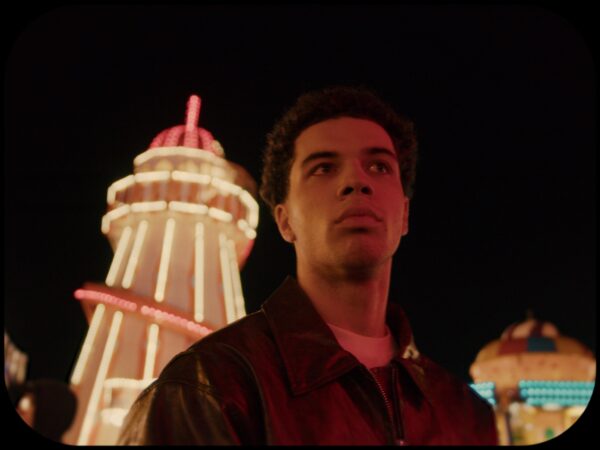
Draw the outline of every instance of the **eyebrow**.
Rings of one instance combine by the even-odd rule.
[[[339,157],[340,153],[336,151],[317,151],[307,156],[301,163],[301,167],[304,167],[312,161],[320,159],[335,159]],[[362,151],[368,155],[378,155],[382,154],[397,159],[397,155],[396,152],[391,150],[384,147],[370,147]]]
[[[339,153],[334,151],[319,151],[313,153],[309,155],[302,161],[301,166],[303,167],[305,166],[312,161],[319,159],[333,159],[339,157]]]
[[[366,150],[366,153],[369,155],[385,154],[395,159],[399,158],[398,157],[396,152],[387,148],[383,147],[371,147]]]

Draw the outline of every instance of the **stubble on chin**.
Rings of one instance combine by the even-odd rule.
[[[358,280],[371,278],[390,257],[386,254],[384,246],[368,242],[362,242],[358,239],[355,241],[347,244],[338,250],[334,257],[335,261],[334,264],[341,276],[348,277]]]

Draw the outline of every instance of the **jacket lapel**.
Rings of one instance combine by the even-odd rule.
[[[263,303],[262,308],[273,334],[277,346],[282,357],[293,394],[300,395],[318,387],[344,374],[360,364],[351,354],[341,348],[332,332],[322,319],[295,279],[291,277],[287,277],[280,287]]]
[[[322,319],[306,295],[293,277],[288,276],[276,291],[263,303],[262,308],[274,337],[275,342],[282,357],[292,392],[296,395],[303,394],[345,374],[360,364],[354,356],[340,347],[332,332]],[[388,303],[387,323],[399,347],[394,360],[401,364],[427,400],[430,400],[431,394],[421,356],[415,346],[409,322],[402,308],[398,304]]]

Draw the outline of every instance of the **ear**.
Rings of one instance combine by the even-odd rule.
[[[404,200],[404,210],[402,228],[402,234],[400,235],[405,236],[408,232],[409,228],[408,224],[409,214],[409,207],[410,201],[409,199],[405,197]]]
[[[285,204],[277,204],[274,210],[274,217],[280,233],[283,239],[292,244],[295,240],[295,236],[289,222],[289,214],[287,208]]]

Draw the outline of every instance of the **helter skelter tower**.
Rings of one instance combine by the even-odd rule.
[[[108,210],[102,220],[102,231],[108,238],[114,251],[114,256],[104,284],[86,283],[74,296],[81,301],[90,326],[71,376],[71,385],[78,397],[78,410],[72,426],[65,436],[65,442],[78,445],[115,443],[124,417],[138,394],[151,382],[174,355],[209,333],[244,316],[245,312],[239,269],[244,263],[253,245],[258,221],[258,205],[255,199],[256,183],[243,168],[226,160],[221,146],[207,130],[198,127],[200,97],[190,96],[185,124],[164,130],[152,142],[149,149],[134,159],[134,173],[113,183],[109,188],[107,196]]]

